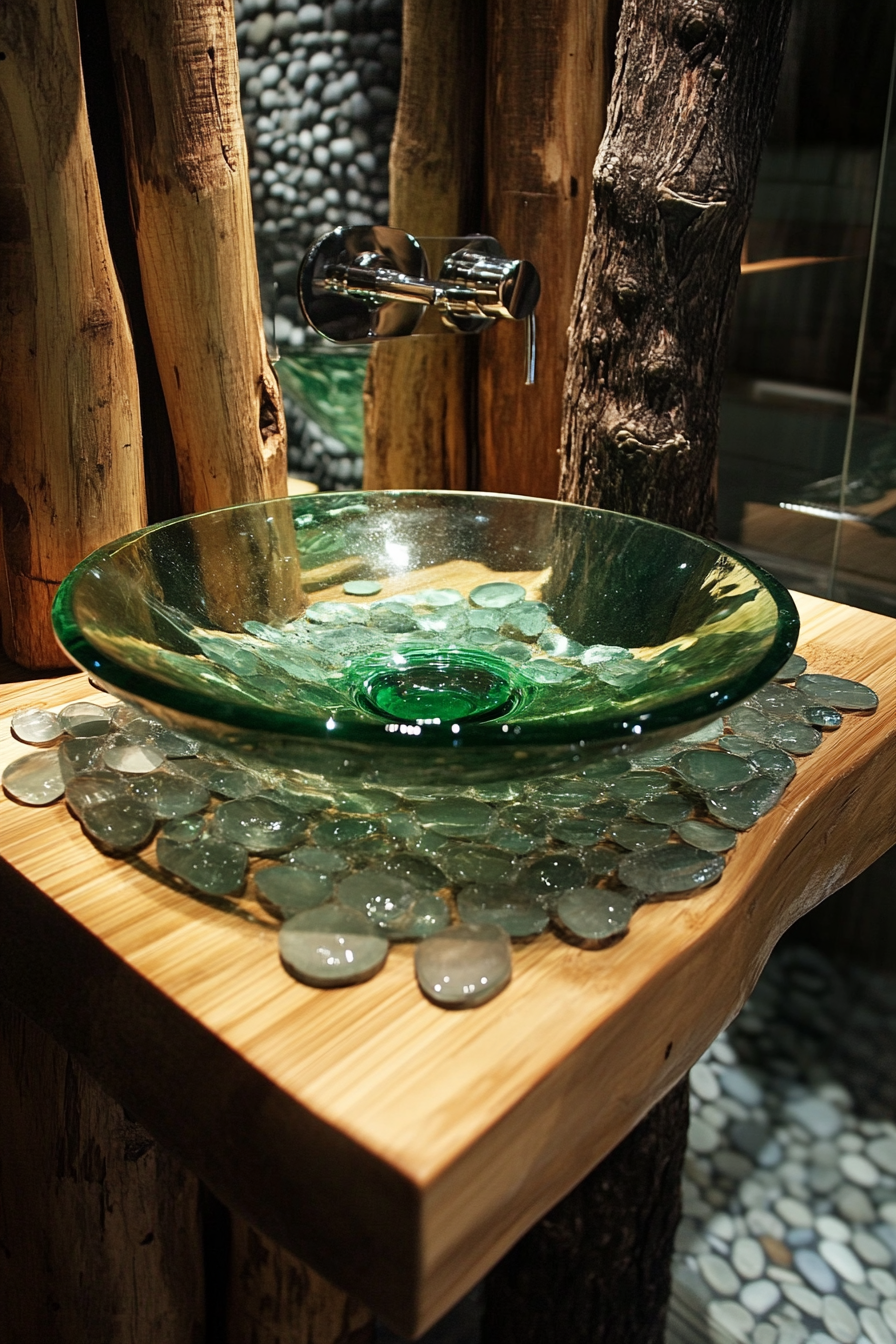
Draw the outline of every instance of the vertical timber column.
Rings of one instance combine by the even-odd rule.
[[[255,257],[247,150],[240,110],[237,48],[232,0],[109,0],[107,5],[144,298],[177,453],[182,505],[187,512],[286,495],[286,437],[279,386],[267,359]]]
[[[485,40],[484,7],[465,0],[404,0],[400,99],[390,158],[390,224],[419,236],[451,237],[479,230]],[[475,445],[470,436],[478,338],[465,338],[448,331],[434,335],[383,341],[373,345],[365,389],[365,488],[468,488]]]
[[[60,1046],[8,1004],[0,1001],[0,1260],[0,1332],[4,1344],[204,1344],[203,1274],[198,1182],[94,1083]]]
[[[605,59],[608,0],[490,0],[486,121],[485,230],[497,237],[510,256],[530,259],[540,271],[542,290],[537,312],[537,364],[535,385],[524,386],[525,330],[522,322],[499,321],[481,337],[479,381],[480,488],[553,498],[557,495],[563,386],[567,360],[569,315],[588,214],[591,173],[603,130],[607,96]]]
[[[50,608],[57,587],[69,569],[95,548],[142,526],[146,517],[137,377],[132,341],[109,250],[88,127],[81,70],[75,0],[13,0],[0,6],[0,307],[0,509],[6,577],[2,590],[4,648],[12,659],[33,669],[66,666],[50,630]]]

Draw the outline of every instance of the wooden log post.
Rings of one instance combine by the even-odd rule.
[[[536,315],[537,355],[535,384],[524,385],[525,333],[523,322],[499,321],[480,338],[479,399],[480,489],[556,498],[560,471],[559,450],[568,344],[568,321],[588,215],[591,173],[603,130],[607,93],[608,0],[532,0],[524,6],[512,0],[489,0],[484,231],[496,235],[510,256],[528,258],[539,268],[542,290]]]
[[[400,98],[390,157],[390,224],[420,236],[456,236],[479,230],[485,38],[482,7],[459,0],[404,0],[403,13],[402,65]],[[469,488],[475,443],[471,421],[475,397],[477,340],[448,332],[378,343],[372,349],[365,389],[364,488]]]
[[[16,662],[35,669],[66,666],[53,637],[48,613],[57,587],[70,568],[93,549],[143,525],[146,518],[137,378],[130,332],[110,256],[88,127],[80,64],[75,0],[23,0],[0,7],[0,318],[0,512],[6,579],[2,591],[4,648]]]
[[[233,8],[229,0],[108,0],[108,12],[144,297],[176,448],[182,505],[189,512],[286,495],[286,436],[279,387],[266,355],[255,257],[247,151],[240,110],[238,64]]]

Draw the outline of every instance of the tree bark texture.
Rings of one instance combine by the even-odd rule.
[[[591,173],[603,131],[607,94],[606,62],[607,0],[490,0],[486,116],[485,231],[496,236],[511,257],[526,257],[538,267],[543,287],[537,311],[537,360],[535,384],[525,386],[525,323],[500,320],[480,337],[479,407],[480,489],[556,498],[560,471],[559,454],[569,314],[588,216]]]
[[[75,0],[5,0],[0,6],[0,253],[0,497],[6,582],[3,586],[3,641],[10,658],[32,669],[67,665],[52,636],[49,614],[56,588],[70,568],[95,548],[143,525],[145,512],[138,386],[132,341],[109,250],[89,133],[80,64]]]
[[[147,312],[176,448],[182,505],[190,512],[286,494],[286,437],[279,386],[267,359],[255,257],[247,151],[240,109],[237,49],[232,0],[107,0],[112,51],[116,66],[133,217]]]
[[[0,1317],[3,1344],[205,1344],[199,1182],[151,1139],[54,1041],[8,1004],[0,1002]]]
[[[688,1081],[686,1076],[591,1174],[532,1229],[486,1277],[482,1340],[495,1344],[662,1344],[671,1282],[671,1261],[675,1231],[680,1215],[680,1187],[688,1127]]]
[[[595,165],[587,235],[571,314],[569,363],[564,398],[561,498],[639,515],[706,534],[713,531],[715,507],[714,475],[724,351],[762,143],[771,119],[791,0],[624,0],[620,18],[615,74],[605,134]]]
[[[374,1344],[373,1314],[357,1300],[344,1293],[234,1214],[231,1218],[232,1232],[227,1344]]]
[[[482,111],[485,53],[485,29],[481,7],[464,0],[405,0],[403,8],[402,65],[399,105],[390,156],[390,223],[419,237],[451,237],[478,231],[481,205]],[[477,342],[447,331],[373,345],[365,389],[365,444],[364,483],[366,488],[466,488],[470,485],[471,409],[475,404]]]

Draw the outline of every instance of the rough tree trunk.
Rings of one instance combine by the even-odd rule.
[[[537,311],[537,364],[535,385],[524,385],[526,331],[523,322],[498,321],[480,340],[479,387],[480,489],[553,498],[557,497],[563,389],[568,347],[567,326],[588,214],[590,177],[603,130],[607,95],[607,0],[491,0],[489,7],[489,59],[486,108],[485,231],[496,236],[511,256],[530,259],[539,269],[543,289]]]
[[[662,1344],[671,1279],[671,1259],[675,1232],[680,1214],[680,1188],[688,1125],[688,1082],[686,1077],[655,1107],[634,1131],[577,1187],[524,1237],[485,1279],[484,1344]]]
[[[189,512],[286,494],[286,437],[279,387],[266,357],[255,256],[247,151],[240,110],[237,48],[232,0],[108,0],[109,26],[119,85],[119,97],[145,303],[177,452],[182,505]]]
[[[772,114],[791,0],[624,0],[620,19],[615,77],[607,119],[607,132],[597,157],[587,235],[572,312],[569,363],[564,400],[561,498],[641,515],[708,535],[715,524],[714,474],[724,350],[761,148]]]
[[[52,634],[49,615],[56,588],[70,568],[93,549],[143,525],[145,516],[138,387],[131,336],[108,248],[85,107],[74,0],[6,0],[0,8],[0,251],[0,503],[7,582],[0,586],[3,596],[3,641],[10,658],[31,668],[66,666]]]
[[[400,98],[390,157],[390,223],[418,236],[450,237],[478,231],[480,212],[485,30],[481,8],[464,0],[405,0],[403,11],[402,65]],[[447,332],[379,343],[372,348],[365,390],[365,442],[364,483],[366,488],[467,488],[471,483],[471,416],[475,401],[477,341]]]

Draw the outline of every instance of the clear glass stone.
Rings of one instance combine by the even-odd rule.
[[[325,848],[333,845],[342,847],[352,844],[366,837],[378,834],[380,830],[379,821],[358,817],[347,817],[334,820],[321,821],[315,828],[314,835],[316,843]]]
[[[577,846],[596,846],[605,837],[607,824],[585,818],[565,817],[553,822],[549,829],[552,838],[566,844]]]
[[[538,647],[547,653],[558,657],[579,658],[584,651],[584,646],[577,641],[568,638],[561,630],[545,630],[539,637],[537,643]]]
[[[70,703],[57,711],[58,719],[65,731],[74,737],[87,737],[102,736],[109,730],[112,712],[111,707],[102,706],[86,701]]]
[[[354,596],[374,596],[382,590],[382,585],[379,581],[373,580],[352,580],[343,584],[343,590],[346,594]]]
[[[127,779],[116,772],[108,771],[96,771],[87,774],[77,775],[68,780],[65,787],[65,799],[73,813],[80,818],[85,808],[115,799],[124,799],[130,797],[130,785]]]
[[[45,745],[55,742],[65,730],[56,714],[48,710],[37,708],[28,708],[17,711],[11,718],[11,732],[23,743],[36,746]]]
[[[243,886],[247,864],[247,853],[244,847],[213,838],[205,838],[183,843],[159,836],[156,847],[156,854],[160,867],[165,871],[181,879],[191,887],[204,894],[218,896],[235,895]]]
[[[837,729],[842,724],[842,714],[836,709],[823,705],[812,705],[807,708],[805,716],[808,723],[825,730]]]
[[[34,806],[43,806],[54,802],[63,796],[65,785],[58,754],[54,751],[37,751],[18,758],[5,767],[2,776],[2,785],[15,801]]]
[[[58,748],[58,764],[63,780],[67,783],[73,776],[91,772],[98,764],[105,739],[89,737],[81,739],[71,739],[63,741]]]
[[[482,608],[506,608],[525,598],[525,589],[519,584],[508,582],[491,582],[477,586],[471,591],[469,597],[470,601],[474,606]]]
[[[332,601],[321,601],[310,605],[307,609],[305,615],[307,621],[313,624],[342,625],[365,625],[369,618],[369,609],[359,604],[355,604]]]
[[[692,808],[690,801],[681,794],[670,792],[659,795],[654,799],[639,805],[634,809],[641,819],[657,824],[675,827],[690,815]]]
[[[212,820],[211,830],[214,838],[244,846],[251,854],[276,854],[291,849],[305,832],[307,824],[306,818],[285,807],[275,799],[261,793],[248,798],[225,802],[218,807]]]
[[[209,804],[210,794],[203,784],[189,776],[177,775],[166,772],[157,772],[139,778],[130,784],[130,794],[144,805],[159,819],[176,819],[202,810]]]
[[[191,815],[166,822],[159,833],[159,838],[176,843],[186,843],[197,839],[204,834],[206,827],[206,820],[204,816],[198,815]]]
[[[636,901],[631,895],[600,888],[581,887],[562,894],[557,904],[554,916],[563,929],[588,946],[599,947],[617,939],[626,931],[636,906]]]
[[[508,934],[496,924],[461,924],[425,940],[418,946],[415,956],[415,967],[421,991],[433,1002],[447,1008],[467,1008],[479,1006],[500,993],[510,981],[512,973],[511,943]]]
[[[797,722],[776,724],[772,737],[773,745],[792,755],[808,755],[815,751],[823,739],[821,730],[809,724]]]
[[[503,619],[500,628],[501,632],[512,639],[532,640],[542,633],[548,623],[548,609],[544,603],[524,601],[503,609]]]
[[[562,891],[585,885],[587,877],[586,870],[581,860],[575,856],[562,853],[543,857],[534,861],[524,870],[519,879],[520,890],[538,897],[549,904],[554,897]]]
[[[293,915],[281,928],[279,938],[280,955],[286,969],[303,983],[320,988],[327,988],[353,984],[369,979],[381,969],[388,955],[389,940],[361,911],[336,904],[328,904]]]
[[[104,743],[102,753],[103,764],[107,768],[129,774],[139,775],[151,773],[164,763],[165,758],[161,751],[149,743],[142,743],[131,741],[122,734],[112,734]]]
[[[564,664],[554,662],[549,658],[535,658],[528,662],[523,670],[523,674],[527,680],[540,684],[559,684],[573,679],[581,674],[577,668]]]
[[[760,775],[743,784],[727,790],[707,791],[703,797],[710,815],[723,824],[739,831],[748,829],[775,805],[782,795],[785,785],[766,776]]]
[[[85,831],[103,849],[118,853],[132,852],[149,842],[155,827],[155,818],[152,811],[135,799],[114,798],[86,806],[81,810],[80,819]]]
[[[448,886],[448,880],[442,870],[427,859],[414,855],[397,853],[389,857],[384,863],[384,867],[387,872],[407,882],[419,893],[431,893]]]

